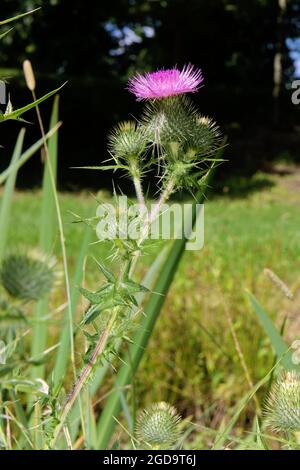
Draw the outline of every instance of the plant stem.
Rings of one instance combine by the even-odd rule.
[[[151,224],[156,218],[159,214],[160,210],[164,203],[166,203],[172,194],[174,190],[175,183],[173,179],[170,179],[167,184],[158,201],[151,212],[149,222],[149,227]]]
[[[142,187],[141,180],[139,176],[134,176],[133,179],[133,181],[137,198],[138,202],[142,207],[144,211],[146,209],[146,205]]]
[[[138,242],[138,246],[140,247],[147,237],[149,232],[150,227],[153,222],[159,214],[160,211],[163,205],[170,197],[174,190],[175,183],[171,178],[167,184],[164,190],[161,194],[159,199],[152,210],[149,217],[147,217],[141,238]],[[132,276],[138,259],[141,252],[137,252],[133,257],[130,268],[129,276]]]
[[[300,431],[295,431],[294,434],[296,441],[297,445],[300,445]]]
[[[60,422],[55,430],[52,442],[50,447],[54,448],[58,438],[64,426],[67,417],[82,388],[84,385],[97,361],[98,357],[104,352],[107,342],[111,332],[118,314],[120,307],[116,307],[113,311],[112,316],[103,333],[99,339],[97,343],[90,359],[86,366],[83,369],[80,375],[68,397],[60,418]]]

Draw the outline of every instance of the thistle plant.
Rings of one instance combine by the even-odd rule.
[[[140,443],[142,448],[157,450],[162,449],[172,449],[177,442],[180,436],[180,426],[181,418],[174,407],[165,402],[160,402],[142,411],[137,418],[136,433],[137,438]]]
[[[80,324],[89,344],[84,359],[84,365],[57,418],[59,423],[55,426],[50,446],[54,448],[69,414],[80,392],[91,376],[98,365],[118,355],[118,343],[128,340],[138,309],[136,294],[148,291],[142,284],[134,279],[135,267],[139,257],[144,251],[144,243],[148,235],[152,223],[159,217],[161,208],[176,191],[183,189],[192,193],[201,189],[210,170],[216,163],[214,156],[220,144],[220,131],[212,120],[201,115],[185,93],[196,93],[203,80],[201,70],[189,65],[180,70],[176,68],[134,76],[128,83],[128,90],[133,93],[138,101],[146,101],[140,119],[121,123],[113,129],[108,138],[108,144],[111,160],[104,165],[95,169],[121,171],[131,179],[135,190],[140,209],[137,219],[142,219],[142,229],[138,240],[129,237],[117,237],[111,240],[114,256],[118,258],[119,273],[115,273],[111,267],[97,260],[100,271],[105,280],[101,288],[94,292],[81,288],[81,294],[90,302]],[[177,424],[179,419],[175,411],[166,404],[160,404],[144,414],[140,421],[138,433],[146,438],[156,445],[173,443]],[[159,184],[159,197],[148,214],[143,184],[151,168],[156,168]],[[155,431],[159,434],[155,442]],[[154,432],[151,438],[151,428]],[[150,427],[146,428],[149,420]]]
[[[285,433],[288,439],[291,443],[296,441],[299,446],[300,442],[300,376],[298,372],[293,371],[282,373],[272,387],[267,400],[265,414],[266,416],[265,425],[273,430],[274,432]]]

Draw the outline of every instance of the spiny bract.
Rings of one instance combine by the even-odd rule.
[[[159,99],[186,93],[193,93],[197,91],[203,80],[201,70],[196,68],[193,65],[189,64],[184,66],[182,70],[180,70],[176,67],[169,69],[163,69],[153,72],[143,74],[145,75],[138,74],[129,80],[128,86],[128,90],[135,95],[138,101],[150,99]]]

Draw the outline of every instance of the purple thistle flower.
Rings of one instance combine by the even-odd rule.
[[[175,67],[167,70],[163,69],[151,73],[147,73],[143,75],[139,74],[129,80],[127,89],[136,96],[138,102],[139,101],[150,99],[159,99],[190,92],[196,92],[198,89],[200,84],[203,80],[201,70],[193,67],[194,66],[190,64],[184,67],[181,71]]]

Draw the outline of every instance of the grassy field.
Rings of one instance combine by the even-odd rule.
[[[300,171],[295,168],[284,176],[258,174],[253,179],[253,189],[242,186],[239,194],[232,194],[229,187],[224,189],[224,195],[215,197],[207,201],[205,211],[205,246],[201,251],[186,252],[146,353],[135,383],[135,391],[139,407],[160,400],[166,400],[175,405],[184,416],[192,416],[194,421],[204,426],[219,427],[226,413],[227,418],[233,406],[249,388],[236,346],[238,341],[252,381],[256,382],[269,370],[274,359],[271,347],[263,332],[245,295],[247,289],[253,293],[280,327],[285,317],[288,318],[285,335],[290,342],[300,334],[299,306],[300,288],[300,222],[299,218],[300,202]],[[16,192],[12,214],[12,222],[9,237],[9,249],[29,250],[37,245],[40,213],[40,192]],[[83,237],[83,224],[73,224],[72,212],[84,217],[94,215],[97,204],[92,195],[87,193],[76,194],[62,193],[60,199],[63,215],[67,250],[71,272]],[[274,271],[295,292],[295,301],[288,300],[263,272],[266,267]],[[86,284],[91,288],[97,288],[96,264],[89,258],[86,267]],[[107,247],[98,244],[90,247],[90,254],[107,257]],[[246,428],[253,411],[253,403],[241,417],[239,425]],[[59,237],[52,251],[60,258]],[[150,255],[142,261],[141,272],[145,271],[144,265],[153,259]],[[64,300],[54,297],[54,308]],[[200,439],[210,439],[204,431]],[[232,329],[237,337],[233,341]]]

